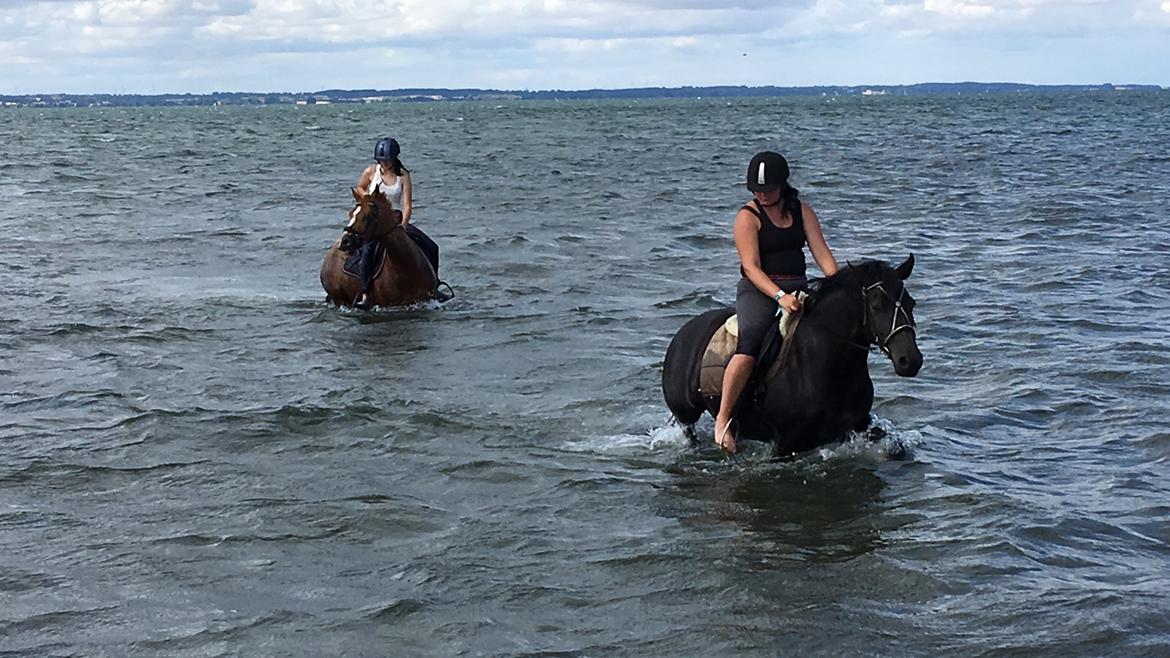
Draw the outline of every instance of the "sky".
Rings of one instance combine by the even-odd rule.
[[[974,81],[1055,84],[1137,83],[1170,86],[1170,0],[0,0],[0,94],[77,93],[208,93],[218,91],[288,91],[413,88],[578,89],[694,85],[852,85]]]

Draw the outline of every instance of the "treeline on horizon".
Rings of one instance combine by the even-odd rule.
[[[215,104],[240,105],[445,101],[460,100],[568,100],[743,97],[883,95],[900,96],[1048,92],[1116,91],[1120,90],[1161,91],[1162,87],[1155,85],[1116,85],[1109,83],[1094,85],[1036,85],[1021,83],[963,83],[924,83],[905,85],[802,86],[794,87],[766,86],[698,86],[571,90],[509,90],[466,88],[407,88],[388,90],[366,89],[332,89],[310,92],[217,92],[202,94],[42,94],[0,95],[0,105],[60,106],[211,105]]]

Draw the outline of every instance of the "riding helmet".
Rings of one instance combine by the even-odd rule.
[[[396,139],[387,137],[383,137],[376,143],[374,151],[374,160],[380,162],[386,162],[391,161],[397,158],[400,152],[400,146]]]
[[[789,176],[789,166],[784,157],[777,153],[770,151],[765,151],[756,154],[751,160],[747,170],[746,182],[748,190],[755,192],[768,192],[782,188]]]

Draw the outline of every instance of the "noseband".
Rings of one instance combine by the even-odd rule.
[[[901,331],[908,330],[912,332],[916,332],[916,325],[903,305],[903,299],[906,293],[904,284],[896,299],[885,290],[882,282],[878,281],[862,288],[863,314],[863,324],[869,329],[869,291],[876,289],[882,292],[894,305],[890,332],[883,338],[877,333],[870,329],[872,333],[871,344],[876,344],[882,352],[889,356],[890,352],[888,345],[890,340]],[[905,319],[903,323],[899,325],[899,316]]]

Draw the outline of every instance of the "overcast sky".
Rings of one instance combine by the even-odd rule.
[[[196,0],[0,0],[0,93],[157,93],[229,91],[309,91],[333,88],[461,87],[531,89],[742,84],[746,85],[889,84],[966,81],[1039,83],[1143,83],[1170,86],[1170,0]]]

